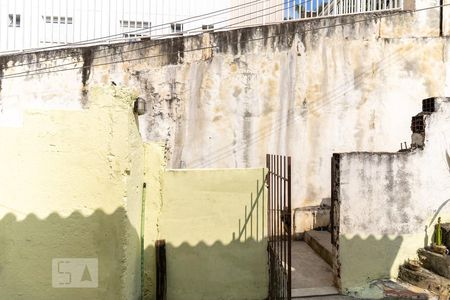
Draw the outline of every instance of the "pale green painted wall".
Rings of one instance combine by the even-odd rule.
[[[168,299],[221,299],[258,300],[267,297],[267,261],[265,231],[265,190],[262,185],[264,169],[238,169],[165,171],[165,145],[143,143],[138,131],[136,118],[132,111],[133,95],[126,90],[94,87],[90,91],[89,101],[84,109],[67,111],[35,110],[26,113],[23,128],[0,128],[0,166],[0,294],[0,299],[138,299],[140,295],[141,244],[140,240],[143,182],[147,184],[145,203],[144,254],[145,269],[144,290],[145,299],[155,300],[155,240],[166,239],[168,243]],[[53,258],[99,258],[99,289],[52,289],[51,262]]]
[[[145,254],[144,258],[145,266],[145,285],[144,292],[145,300],[154,300],[156,291],[155,287],[156,281],[155,256],[155,250],[154,246],[157,239],[159,238],[158,223],[161,211],[162,201],[162,177],[165,171],[164,145],[152,143],[153,144],[145,144],[145,176],[144,178],[147,185],[145,208],[145,231],[144,236]]]
[[[143,148],[132,110],[133,97],[129,92],[111,88],[91,88],[88,106],[84,110],[70,111],[38,110],[26,112],[23,128],[0,128],[0,298],[5,299],[32,299],[36,300],[65,299],[139,299],[139,231],[141,188],[143,180]],[[52,289],[52,258],[99,258],[99,289]]]
[[[163,204],[160,219],[160,238],[166,240],[167,254],[168,300],[226,299],[231,300],[258,300],[266,298],[268,285],[267,258],[266,225],[264,201],[266,197],[262,184],[264,177],[264,169],[222,169],[220,170],[171,170],[164,173],[163,182]]]

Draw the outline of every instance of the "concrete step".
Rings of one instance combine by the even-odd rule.
[[[382,292],[384,297],[381,299],[387,299],[394,300],[392,299],[405,300],[409,299],[422,300],[438,300],[437,296],[433,294],[429,291],[425,289],[411,284],[407,282],[398,281],[394,280],[386,279],[381,279],[371,283],[373,287],[378,287]]]
[[[444,296],[448,296],[450,291],[450,280],[434,273],[420,266],[418,269],[412,269],[406,265],[401,265],[399,272],[399,280],[410,284],[419,288],[421,288],[433,293],[435,295]]]
[[[292,299],[312,300],[347,300],[356,299],[347,296],[339,295],[330,295],[328,296],[315,296],[307,297],[295,298],[293,297]]]
[[[313,230],[305,232],[304,239],[307,244],[326,262],[332,267],[333,261],[332,250],[331,237],[331,233],[327,231],[318,231]]]
[[[314,297],[318,297],[322,298],[326,296],[332,296],[339,295],[339,294],[338,290],[334,287],[316,287],[312,288],[306,288],[292,289],[292,298],[295,299]]]
[[[448,255],[444,255],[433,252],[423,248],[418,250],[418,254],[419,260],[423,267],[436,274],[446,278],[450,280],[450,258]]]

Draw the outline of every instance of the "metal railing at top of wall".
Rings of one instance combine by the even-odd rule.
[[[403,8],[403,0],[313,0],[304,2],[300,2],[297,0],[287,0],[296,5],[289,5],[290,9],[287,10],[285,19],[292,20],[316,18],[329,17],[376,12],[402,10]]]
[[[392,10],[402,10],[403,0],[225,0],[221,1],[199,0],[0,0],[0,53],[47,48],[55,48],[70,45],[107,43],[137,39],[143,37],[162,38],[185,34],[195,34],[203,31],[224,30],[234,28],[295,20]]]

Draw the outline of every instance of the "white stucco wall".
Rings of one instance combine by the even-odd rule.
[[[0,57],[1,72],[6,76],[24,72],[25,77],[2,79],[0,91],[0,125],[20,126],[23,108],[36,106],[54,108],[78,109],[89,106],[89,94],[83,92],[84,85],[117,83],[134,87],[147,102],[148,113],[139,118],[141,134],[148,141],[164,142],[170,168],[199,168],[262,167],[267,152],[293,155],[293,208],[315,205],[330,197],[330,158],[333,152],[364,151],[396,151],[409,135],[409,121],[411,116],[420,109],[420,100],[428,97],[446,95],[450,87],[449,38],[439,36],[439,8],[378,19],[379,15],[352,16],[250,28],[195,37],[80,49],[45,52],[36,54]],[[44,68],[49,65],[53,70],[70,69],[63,72],[33,75],[32,70]],[[417,7],[421,8],[438,5],[437,0],[417,1]],[[450,34],[449,28],[445,27],[444,35]]]
[[[343,290],[360,292],[372,280],[397,276],[399,266],[407,259],[415,258],[417,249],[431,244],[437,217],[441,217],[443,222],[450,222],[450,98],[439,105],[437,112],[426,118],[425,149],[399,153],[349,153],[340,155],[339,224],[339,244],[338,257],[340,265],[340,279]],[[374,295],[359,295],[367,297]]]

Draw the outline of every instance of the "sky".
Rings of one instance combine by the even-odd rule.
[[[311,8],[314,12],[317,8],[317,6],[327,2],[327,0],[284,0],[284,9],[285,7],[284,13],[287,20],[289,16],[294,16],[294,12],[295,14],[295,18],[299,18],[298,13],[295,13],[295,5],[301,4],[302,6],[306,7],[306,11],[311,11]]]

